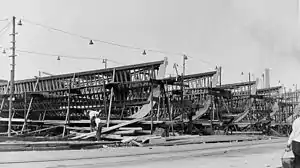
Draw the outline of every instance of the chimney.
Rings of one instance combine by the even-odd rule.
[[[266,67],[264,76],[265,80],[265,88],[270,88],[270,70],[271,69],[267,68]]]

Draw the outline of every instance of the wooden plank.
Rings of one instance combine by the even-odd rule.
[[[5,98],[3,98],[1,104],[0,111],[0,115],[2,111],[4,106],[5,100]],[[9,82],[8,81],[5,92],[3,93],[8,94],[9,88],[8,90],[9,86]]]
[[[120,131],[117,131],[112,134],[119,135],[131,135],[135,133],[135,130],[124,130]]]
[[[37,130],[30,132],[24,134],[29,135],[35,133],[49,130],[54,129],[59,127],[63,127],[61,126],[54,126],[50,127],[42,129]]]
[[[49,124],[58,125],[62,125],[64,124],[64,120],[46,120],[42,121],[36,120],[27,120],[27,122],[32,123],[40,123]],[[74,120],[69,123],[73,124],[88,124],[91,122],[88,120]],[[130,121],[132,120],[111,120],[110,123],[113,124],[118,124]],[[16,118],[12,119],[12,122],[24,122],[24,119],[22,118]],[[146,124],[151,124],[151,121],[140,121],[137,123]],[[4,122],[8,122],[9,119],[7,118],[1,118],[0,116],[0,121]],[[153,121],[154,124],[160,124],[164,123],[164,121]],[[106,123],[106,120],[101,120],[101,123],[104,124]]]
[[[71,130],[84,131],[90,131],[91,130],[90,127],[73,127],[67,126],[67,129]]]
[[[238,123],[239,122],[246,116],[247,116],[250,111],[250,108],[248,108],[245,110],[246,111],[241,114],[236,118],[235,117],[234,123]]]
[[[67,129],[66,131],[67,128],[65,127],[70,124],[70,100],[71,102],[70,97],[71,92],[72,84],[74,85],[75,77],[77,76],[75,76],[76,74],[74,73],[72,80],[69,81],[68,90],[67,106],[67,113],[65,119],[65,125],[64,127],[62,136],[64,137],[66,133]]]
[[[28,108],[26,114],[24,118],[25,118],[24,121],[22,128],[22,131],[24,131],[25,127],[26,127],[29,114],[32,106],[33,98],[34,97],[31,97]],[[36,81],[35,86],[33,91],[36,91],[37,87],[39,83],[39,78],[37,78]]]
[[[111,88],[110,99],[109,110],[107,120],[107,127],[109,127],[110,120],[111,114],[112,103],[114,94],[114,88],[113,87]],[[116,81],[115,80],[115,74],[116,70],[114,69],[113,68],[113,73],[112,82]]]
[[[270,131],[274,134],[272,135],[279,136],[279,137],[283,135],[273,129],[271,127]]]
[[[140,118],[136,119],[126,122],[107,128],[104,128],[102,131],[102,133],[106,133],[107,132],[112,131],[121,127],[125,127],[124,126],[132,124],[146,119],[150,117],[146,117],[144,118]],[[70,139],[78,139],[86,137],[85,138],[85,139],[88,138],[92,137],[96,135],[96,132],[92,132],[81,136],[77,136],[73,138]]]
[[[121,130],[131,130],[140,131],[144,129],[141,127],[122,127],[118,129]]]

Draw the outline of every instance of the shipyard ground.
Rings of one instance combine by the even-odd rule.
[[[70,167],[75,168],[116,167],[135,168],[142,167],[149,168],[151,167],[160,168],[170,167],[175,168],[183,167],[212,168],[216,168],[220,167],[225,168],[229,167],[258,168],[268,167],[277,168],[281,166],[281,158],[286,142],[287,138],[281,138],[279,139],[268,140],[228,143],[200,144],[195,144],[175,146],[135,147],[137,148],[106,148],[87,150],[75,150],[53,151],[34,151],[12,152],[0,152],[0,167],[15,168],[55,168]]]

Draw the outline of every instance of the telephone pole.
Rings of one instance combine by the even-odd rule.
[[[11,132],[12,116],[13,101],[14,89],[14,85],[15,67],[15,48],[16,50],[15,43],[16,43],[15,38],[16,33],[15,28],[16,24],[16,18],[17,17],[13,16],[12,21],[12,39],[12,55],[10,57],[12,58],[12,62],[11,66],[12,66],[11,70],[10,89],[9,106],[9,114],[8,131],[8,137],[12,136],[11,135]]]
[[[221,88],[222,82],[222,67],[220,65],[219,70],[220,76],[219,76],[220,78],[219,81],[220,79],[219,83]]]
[[[185,75],[185,71],[186,61],[188,58],[186,55],[183,55],[183,77]]]

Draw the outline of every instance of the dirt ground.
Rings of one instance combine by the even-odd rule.
[[[164,168],[168,167],[177,168],[187,167],[206,168],[230,168],[234,167],[247,168],[262,168],[269,167],[276,168],[281,166],[281,158],[286,143],[286,139],[279,140],[273,140],[265,141],[259,145],[252,142],[225,144],[200,144],[165,147],[122,148],[114,149],[106,149],[70,151],[53,151],[19,152],[4,152],[0,153],[0,167],[33,168],[60,168],[64,167],[81,168],[109,167],[126,168],[154,168]]]

